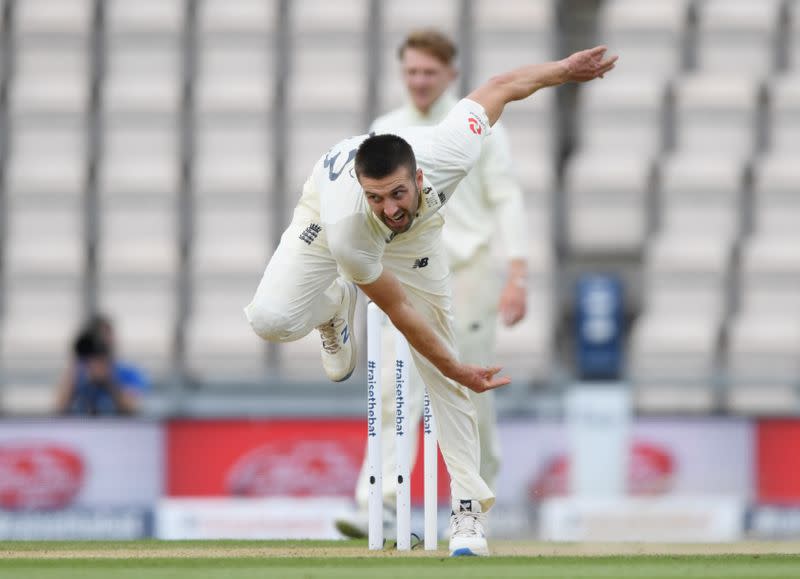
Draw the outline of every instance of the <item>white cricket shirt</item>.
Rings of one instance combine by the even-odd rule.
[[[304,187],[297,211],[319,219],[327,236],[328,247],[337,262],[340,274],[347,279],[358,284],[373,283],[383,271],[382,258],[387,244],[424,235],[433,227],[441,227],[441,219],[431,219],[452,195],[458,184],[479,160],[483,142],[491,131],[483,106],[468,99],[461,99],[439,123],[426,127],[406,127],[395,132],[409,143],[414,151],[418,167],[423,171],[424,185],[417,215],[410,229],[402,234],[394,234],[371,210],[362,189],[355,176],[354,159],[358,146],[370,135],[362,135],[343,140],[328,151],[317,163]]]
[[[474,168],[459,184],[454,195],[442,212],[447,222],[443,231],[443,240],[450,262],[453,267],[469,262],[480,249],[488,248],[497,229],[508,259],[525,259],[527,243],[523,198],[523,194],[513,174],[509,141],[504,127],[498,122],[492,128],[491,136],[485,139],[480,157]],[[427,115],[423,114],[410,103],[376,119],[369,130],[380,133],[394,133],[410,126],[430,126],[440,122],[458,102],[451,95],[445,94],[436,101]]]

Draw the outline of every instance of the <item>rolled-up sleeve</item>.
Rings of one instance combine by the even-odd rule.
[[[422,143],[412,142],[420,162],[429,179],[436,189],[449,199],[459,183],[479,161],[484,140],[492,132],[484,108],[479,104],[468,99],[461,99],[439,124],[426,131],[427,138]]]

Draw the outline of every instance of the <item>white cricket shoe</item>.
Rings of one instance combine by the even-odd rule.
[[[329,379],[335,382],[340,382],[349,378],[354,371],[357,361],[357,353],[353,333],[353,321],[357,298],[357,288],[353,283],[343,282],[344,298],[341,307],[331,320],[317,327],[322,341],[322,349],[321,354],[323,367]]]
[[[475,500],[460,500],[454,503],[454,508],[451,514],[450,527],[451,534],[449,543],[450,557],[465,556],[488,556],[489,552],[484,525],[484,516],[479,502]]]

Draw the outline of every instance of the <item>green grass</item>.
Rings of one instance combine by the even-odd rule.
[[[264,542],[242,541],[208,542],[178,542],[139,541],[135,542],[70,542],[0,543],[0,579],[191,579],[310,578],[325,577],[348,578],[399,578],[422,579],[533,577],[540,579],[590,579],[601,578],[630,579],[671,578],[736,579],[740,578],[783,579],[800,577],[800,558],[789,555],[663,556],[588,557],[558,556],[463,558],[431,557],[420,553],[369,555],[361,542]],[[338,544],[343,548],[364,547],[364,556],[335,556],[314,556],[314,550],[321,548],[336,551]],[[300,550],[293,556],[272,556],[293,549]],[[245,549],[236,556],[226,556],[226,550],[234,551]],[[216,549],[213,557],[203,556],[211,548]]]

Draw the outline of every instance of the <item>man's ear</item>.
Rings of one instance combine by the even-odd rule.
[[[424,180],[423,176],[423,172],[421,168],[417,168],[415,178],[416,176],[416,183],[418,190],[422,190]]]

